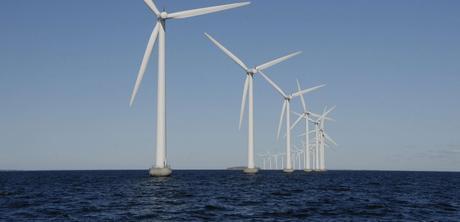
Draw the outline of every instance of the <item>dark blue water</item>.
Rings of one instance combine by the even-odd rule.
[[[64,221],[120,221],[158,220],[165,221],[223,221],[227,220],[242,221],[297,221],[304,220],[313,221],[326,220],[361,221],[365,220],[378,221],[422,221],[460,221],[460,173],[360,171],[331,171],[320,173],[305,173],[300,171],[287,175],[281,172],[265,171],[253,176],[244,174],[239,171],[182,171],[176,170],[170,178],[151,178],[146,171],[47,171],[25,172],[0,172],[0,221],[15,221],[47,220]]]

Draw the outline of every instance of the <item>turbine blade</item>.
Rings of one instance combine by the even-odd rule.
[[[313,130],[309,131],[309,134],[312,134],[316,132],[316,130]],[[300,134],[298,135],[299,137],[304,136],[305,136],[305,133]]]
[[[317,123],[317,120],[311,119],[313,118],[308,118],[308,120],[314,123]]]
[[[333,106],[333,107],[329,109],[329,110],[325,112],[318,118],[319,120],[324,119],[327,115],[328,114],[335,109],[336,106]]]
[[[303,117],[302,115],[300,116],[299,116],[290,128],[291,130],[300,122]]]
[[[249,80],[250,76],[248,74],[245,80],[244,86],[242,99],[241,106],[240,114],[239,125],[239,129],[241,129],[242,122],[245,108],[245,106],[247,95]]]
[[[301,101],[302,107],[305,113],[307,112],[307,109],[304,97],[303,98],[303,94],[301,94],[300,97],[301,97]],[[296,79],[298,91],[301,91],[300,83],[299,83],[298,79]]]
[[[169,14],[167,18],[180,19],[196,16],[217,12],[230,9],[244,6],[250,4],[250,2],[244,2],[240,3],[236,3],[223,5],[215,6],[208,7],[195,9],[182,11]]]
[[[282,110],[280,117],[278,128],[277,133],[277,140],[279,140],[279,137],[283,121],[283,119],[286,107],[287,103],[286,105],[286,100],[284,100]]]
[[[259,72],[266,81],[282,96],[285,98],[287,98],[288,97],[281,88],[277,85],[267,76],[262,72],[260,70]]]
[[[337,146],[338,144],[329,136],[324,132],[323,133],[323,134],[327,140],[328,140],[333,143],[333,144]]]
[[[156,16],[159,16],[160,14],[160,12],[154,3],[153,0],[144,0],[144,2],[155,15],[156,13]]]
[[[303,118],[303,114],[298,113],[294,111],[292,111],[292,113],[298,116],[302,116]]]
[[[260,71],[270,67],[274,65],[284,61],[288,59],[301,53],[301,51],[296,51],[298,52],[292,53],[290,54],[273,60],[263,64],[256,67],[256,70]]]
[[[159,24],[158,21],[154,28],[149,39],[141,64],[136,81],[131,97],[130,101],[130,105],[131,107],[133,103],[136,95],[139,88],[144,75],[151,55],[152,54],[152,50],[159,32]]]
[[[247,66],[236,56],[222,45],[216,40],[208,34],[206,33],[204,33],[207,37],[209,39],[219,48],[228,56],[236,63],[239,65],[247,72],[248,70]]]
[[[302,90],[292,94],[292,97],[296,97],[304,94],[315,90],[325,86],[325,84],[317,86],[311,88]]]

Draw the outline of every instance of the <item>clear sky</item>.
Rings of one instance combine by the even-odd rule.
[[[303,54],[267,70],[267,74],[287,91],[294,91],[297,77],[305,88],[326,83],[325,87],[306,96],[313,111],[320,112],[324,106],[338,105],[332,115],[337,121],[326,125],[328,132],[340,145],[326,152],[327,167],[335,169],[448,170],[460,171],[460,1],[451,0],[441,1],[357,1],[253,0],[251,5],[233,10],[167,23],[167,91],[168,159],[173,168],[222,168],[246,164],[246,125],[238,132],[239,109],[244,78],[243,71],[202,35],[206,31],[251,66],[302,49]],[[134,106],[129,108],[128,103],[143,53],[155,19],[142,0],[55,1],[2,0],[0,6],[0,169],[148,169],[154,162],[156,63],[156,50],[153,56]],[[282,103],[281,99],[259,75],[255,77],[255,136],[256,153],[282,151],[285,142],[274,139]],[[171,12],[181,10],[234,2],[203,0],[157,0],[157,6]],[[300,103],[295,99],[291,109],[301,111]],[[295,144],[301,143],[296,136]]]

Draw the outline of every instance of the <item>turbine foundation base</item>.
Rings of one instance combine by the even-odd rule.
[[[258,169],[256,168],[245,168],[243,171],[244,173],[249,174],[254,174],[258,172]]]
[[[304,172],[312,172],[312,170],[308,169],[304,169]]]
[[[149,169],[149,175],[155,177],[166,177],[171,175],[172,174],[172,170],[168,167],[160,168],[153,167]]]
[[[283,172],[287,173],[291,173],[294,172],[294,169],[283,169]]]

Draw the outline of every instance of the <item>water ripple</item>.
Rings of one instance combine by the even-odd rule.
[[[460,218],[460,194],[459,189],[460,173],[401,172],[367,171],[330,171],[322,173],[312,173],[296,172],[290,175],[275,171],[263,171],[256,175],[246,175],[238,171],[174,171],[174,176],[167,178],[149,178],[146,171],[44,171],[42,172],[0,172],[0,221],[29,221],[34,220],[69,221],[117,220],[126,221],[152,220],[169,221],[220,221],[224,220],[247,221],[293,221],[306,220],[310,221],[329,220],[337,221],[364,220],[455,221]]]

